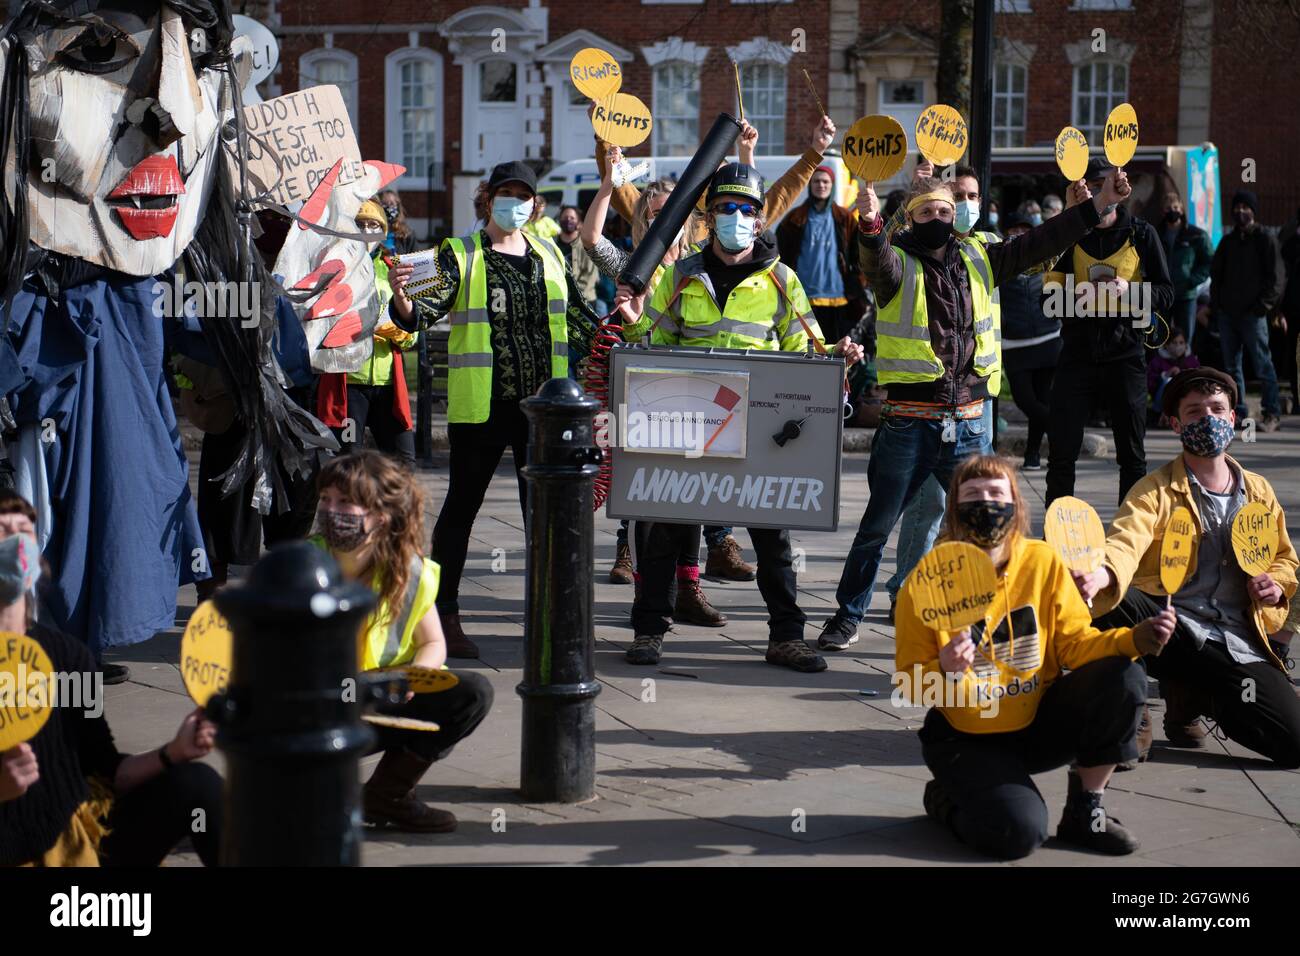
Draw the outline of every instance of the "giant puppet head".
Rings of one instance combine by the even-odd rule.
[[[219,130],[233,103],[222,94],[229,68],[246,73],[252,50],[243,38],[232,44],[232,27],[226,0],[57,0],[45,3],[27,0],[11,27],[5,65],[4,111],[16,133],[27,123],[26,209],[29,239],[39,247],[135,276],[152,276],[169,270],[190,243],[202,222],[220,149]]]
[[[374,331],[379,319],[371,246],[366,241],[317,231],[300,222],[291,227],[273,270],[291,295],[320,290],[318,294],[294,306],[303,321],[313,368],[322,372],[350,372],[358,370],[372,352]],[[349,183],[338,183],[344,163],[340,159],[316,187],[299,212],[300,218],[340,234],[357,235],[355,220],[362,203],[405,172],[405,167],[376,161],[363,162],[360,175]]]

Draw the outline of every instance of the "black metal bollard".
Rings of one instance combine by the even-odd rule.
[[[553,378],[521,405],[530,422],[529,464],[522,470],[527,481],[527,565],[524,680],[516,687],[523,700],[521,772],[521,791],[525,799],[546,802],[578,803],[595,795],[594,699],[601,689],[594,675],[593,586],[593,481],[599,471],[600,450],[594,447],[594,417],[600,406],[571,379]]]
[[[293,542],[275,547],[254,566],[246,586],[218,592],[215,607],[228,620],[233,636],[232,668],[227,693],[212,699],[207,710],[218,726],[217,743],[227,760],[223,865],[358,865],[360,861],[360,794],[358,760],[374,741],[373,731],[360,720],[367,692],[357,685],[357,632],[376,601],[371,589],[345,580],[334,558],[307,542]]]

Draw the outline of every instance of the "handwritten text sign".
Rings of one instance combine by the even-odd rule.
[[[1253,577],[1267,572],[1274,562],[1280,542],[1279,529],[1274,515],[1262,502],[1252,501],[1243,506],[1234,520],[1232,528],[1233,549],[1242,570]]]
[[[49,719],[53,703],[53,665],[41,645],[33,638],[10,632],[0,632],[0,754],[34,737]]]
[[[435,693],[451,689],[459,684],[459,679],[451,671],[411,665],[379,669],[369,673],[382,675],[397,679],[405,679],[408,690],[416,694]]]
[[[617,93],[597,103],[592,116],[592,121],[595,132],[605,142],[624,148],[634,147],[644,141],[650,134],[652,124],[650,110],[640,99],[630,94]]]
[[[897,173],[905,161],[908,145],[906,134],[900,124],[891,116],[871,115],[860,118],[845,132],[842,159],[852,174],[866,181],[872,183],[888,179]]]
[[[1044,522],[1044,536],[1046,541],[1060,556],[1071,572],[1090,573],[1098,569],[1104,561],[1105,531],[1097,512],[1086,502],[1078,498],[1068,496],[1055,499],[1047,511]]]
[[[966,151],[968,143],[968,135],[966,123],[955,108],[942,104],[935,104],[925,109],[917,121],[915,131],[915,141],[920,152],[935,166],[947,166],[959,160]]]
[[[1196,530],[1191,514],[1187,508],[1180,506],[1172,513],[1162,541],[1160,553],[1160,574],[1161,584],[1165,591],[1171,595],[1177,592],[1183,583],[1188,570],[1192,549],[1196,534]]]
[[[997,585],[994,567],[988,555],[977,547],[965,542],[947,542],[937,546],[923,557],[907,580],[918,615],[926,626],[940,630],[957,631],[983,619],[996,594]]]
[[[1085,136],[1080,130],[1068,125],[1059,132],[1055,145],[1055,157],[1058,167],[1067,180],[1072,182],[1081,180],[1086,173],[1089,156],[1089,147]]]
[[[617,61],[607,52],[598,48],[591,47],[580,50],[570,61],[570,76],[577,89],[590,99],[599,101],[611,96],[620,90],[622,79],[622,71]]]
[[[1122,167],[1130,161],[1135,153],[1139,140],[1139,123],[1134,109],[1129,103],[1122,103],[1112,110],[1107,119],[1104,132],[1104,147],[1108,161],[1117,167]]]
[[[225,691],[229,678],[232,656],[232,636],[226,621],[217,611],[211,600],[199,604],[189,620],[181,641],[181,673],[186,688],[198,706],[205,706],[212,694]]]
[[[340,91],[335,85],[313,87],[244,107],[245,126],[249,134],[248,165],[253,194],[268,192],[267,201],[282,205],[305,200],[336,163],[343,160],[336,185],[352,182],[361,175],[362,163],[358,144]]]

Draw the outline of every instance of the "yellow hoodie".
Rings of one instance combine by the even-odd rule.
[[[1074,669],[1103,657],[1119,655],[1134,659],[1138,656],[1130,627],[1099,631],[1091,625],[1091,616],[1063,562],[1047,543],[1017,536],[985,620],[971,627],[971,638],[977,642],[974,667],[959,676],[942,674],[938,651],[956,635],[923,624],[914,604],[910,586],[900,592],[896,608],[896,647],[895,702],[901,695],[922,706],[938,706],[955,730],[970,733],[999,733],[1017,731],[1031,724],[1044,691],[1066,669]]]

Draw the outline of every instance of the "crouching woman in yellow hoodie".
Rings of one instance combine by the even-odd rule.
[[[1175,613],[1167,610],[1132,627],[1097,631],[1064,563],[1045,542],[1028,539],[1028,515],[1013,469],[1000,457],[972,456],[959,465],[952,478],[943,539],[969,542],[989,553],[1000,581],[984,621],[954,634],[922,623],[910,586],[901,591],[896,611],[896,687],[916,704],[932,705],[920,732],[924,760],[935,777],[925,787],[925,811],[980,853],[1006,859],[1025,857],[1048,838],[1048,810],[1030,775],[1072,764],[1067,801],[1056,838],[1100,853],[1127,854],[1137,849],[1137,840],[1101,807],[1102,793],[1116,764],[1137,756],[1136,734],[1146,695],[1146,673],[1136,657],[1159,651],[1175,628]]]

